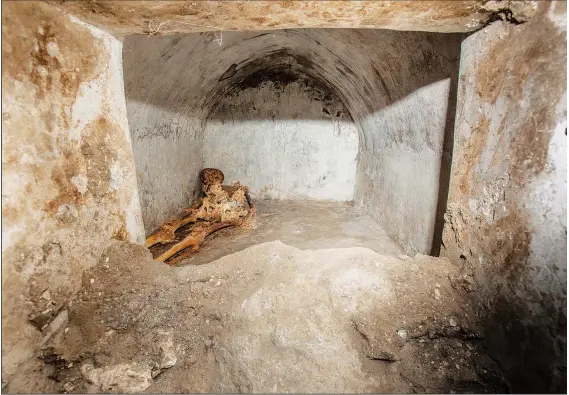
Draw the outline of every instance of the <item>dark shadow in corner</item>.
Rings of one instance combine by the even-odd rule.
[[[444,224],[444,215],[446,211],[448,199],[448,195],[450,184],[452,160],[453,154],[454,132],[456,116],[457,98],[458,74],[459,70],[457,68],[451,77],[450,84],[443,144],[439,180],[438,198],[433,235],[433,239],[430,256],[439,257],[442,244],[442,236]]]
[[[566,364],[567,352],[563,335],[567,333],[567,318],[564,313],[553,308],[552,295],[544,293],[545,298],[541,303],[541,307],[531,311],[527,306],[526,300],[513,295],[512,290],[506,290],[506,286],[495,291],[491,301],[485,303],[477,301],[482,308],[479,313],[486,321],[484,328],[484,340],[487,345],[489,356],[496,361],[509,385],[510,393],[556,393],[563,394],[567,393],[567,368]]]

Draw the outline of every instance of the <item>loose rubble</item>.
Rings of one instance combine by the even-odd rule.
[[[417,255],[404,261],[395,256],[384,256],[365,248],[347,248],[327,250],[299,250],[276,241],[255,246],[205,265],[173,267],[155,262],[147,248],[126,243],[118,243],[105,252],[100,264],[85,273],[83,289],[68,308],[68,322],[46,343],[42,360],[54,391],[70,393],[93,392],[125,393],[267,392],[498,392],[507,390],[495,365],[486,355],[483,336],[463,291],[456,290],[449,279],[459,274],[447,259]],[[433,298],[434,289],[440,290],[440,298]]]

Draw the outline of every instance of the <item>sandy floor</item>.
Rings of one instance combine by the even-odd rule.
[[[257,208],[257,227],[254,231],[237,228],[223,229],[209,236],[203,244],[198,253],[182,261],[180,265],[188,264],[197,265],[205,264],[229,254],[240,251],[248,247],[261,243],[278,240],[286,244],[302,249],[310,249],[356,247],[366,247],[383,254],[400,254],[401,250],[389,237],[379,224],[366,214],[349,204],[333,202],[309,202],[260,200],[254,202]],[[155,258],[171,246],[156,246],[151,249]],[[180,241],[187,233],[182,230],[176,233]]]
[[[330,249],[304,250],[277,241],[252,246],[206,265],[173,267],[152,261],[151,252],[140,246],[118,242],[104,253],[99,264],[84,274],[82,290],[56,319],[36,366],[22,370],[22,375],[7,383],[4,392],[139,392],[156,393],[241,392],[396,392],[400,393],[481,392],[506,391],[497,369],[485,353],[484,342],[475,315],[466,301],[469,281],[448,260],[419,255],[413,258],[379,254],[368,248],[357,247]],[[353,236],[347,236],[339,225],[336,242],[363,242],[353,231],[358,225],[346,225]],[[320,238],[312,230],[313,240],[304,241],[298,235],[297,243],[313,243]],[[294,227],[294,220],[288,229],[305,231],[316,225]]]

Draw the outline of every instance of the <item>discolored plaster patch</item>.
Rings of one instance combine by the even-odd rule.
[[[118,229],[114,232],[110,239],[112,239],[120,241],[127,241],[129,238],[129,234],[127,230],[127,225],[125,215],[121,213],[118,216],[119,221],[119,225]]]
[[[527,275],[530,269],[527,264],[530,256],[530,246],[532,234],[529,222],[525,217],[523,212],[514,204],[510,204],[509,208],[509,214],[496,222],[495,226],[488,227],[486,237],[490,240],[491,246],[487,254],[493,257],[498,262],[503,262],[503,264],[497,267],[498,275],[508,281],[514,282],[521,280],[524,275]]]
[[[88,183],[87,188],[92,195],[96,197],[104,196],[110,192],[111,176],[111,169],[112,165],[117,158],[117,153],[113,143],[108,137],[115,135],[114,130],[115,126],[107,119],[103,117],[99,117],[88,125],[85,129],[85,135],[81,142],[81,151],[86,163],[86,171]]]
[[[100,67],[104,64],[97,40],[81,40],[82,35],[89,34],[88,29],[79,25],[75,34],[63,24],[57,23],[54,17],[58,12],[45,4],[30,2],[20,4],[16,2],[6,2],[4,6],[10,18],[3,18],[3,55],[12,60],[3,67],[3,77],[8,76],[20,80],[29,78],[32,83],[36,85],[38,98],[42,98],[57,91],[64,97],[73,99],[77,96],[80,80],[88,80],[93,78],[101,71]],[[27,24],[34,25],[33,29],[26,29]],[[75,56],[68,56],[75,53]]]
[[[504,69],[504,64],[510,60],[511,55],[510,51],[504,51],[504,44],[500,43],[491,46],[487,55],[481,66],[477,70],[476,83],[477,93],[480,98],[488,103],[495,104],[496,101],[502,89],[507,74],[507,70]],[[507,59],[502,59],[503,55]]]
[[[489,120],[485,117],[481,117],[476,125],[472,129],[471,134],[464,149],[463,158],[465,165],[457,171],[461,172],[459,188],[462,193],[468,193],[476,182],[474,170],[477,165],[481,155],[485,148],[486,148],[489,130]]]
[[[63,157],[59,166],[55,166],[52,170],[51,180],[57,185],[58,191],[58,195],[47,203],[44,210],[47,212],[56,213],[61,205],[83,205],[85,202],[83,195],[79,191],[76,185],[71,180],[80,173],[85,164],[84,159],[75,152],[67,151],[62,154]]]

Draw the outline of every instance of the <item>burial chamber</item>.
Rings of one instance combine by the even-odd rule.
[[[498,365],[507,389],[513,392],[566,392],[566,5],[562,2],[166,2],[3,2],[3,131],[2,268],[3,388],[9,392],[42,391],[56,359],[45,359],[45,345],[65,335],[65,326],[82,320],[80,308],[71,306],[99,282],[92,273],[108,265],[108,251],[118,245],[142,245],[149,234],[197,198],[200,192],[199,171],[205,167],[221,168],[228,183],[240,181],[274,218],[285,211],[315,222],[334,213],[324,206],[312,212],[300,204],[352,205],[379,227],[350,223],[353,232],[371,238],[383,233],[392,245],[376,252],[391,256],[440,256],[461,274],[452,286],[465,292],[465,311],[473,307],[487,352]],[[317,237],[339,247],[348,247],[315,227]],[[329,226],[341,228],[349,219],[343,210]],[[280,236],[298,232],[297,223],[286,223]]]
[[[213,33],[198,33],[160,37],[131,36],[126,38],[123,49],[125,89],[144,225],[150,232],[199,194],[198,172],[204,167],[216,167],[224,170],[228,182],[239,181],[250,186],[252,197],[272,199],[354,201],[385,226],[388,234],[409,252],[430,254],[435,232],[441,233],[442,228],[435,229],[439,195],[445,196],[448,186],[450,138],[453,121],[457,78],[461,35],[380,30],[286,29],[254,32],[225,32],[219,39]]]

